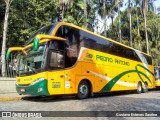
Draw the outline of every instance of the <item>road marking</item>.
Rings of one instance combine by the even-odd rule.
[[[21,100],[23,98],[20,96],[18,97],[4,97],[0,98],[0,102],[4,102],[17,100]]]

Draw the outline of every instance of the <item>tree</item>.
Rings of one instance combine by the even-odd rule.
[[[62,15],[62,22],[64,20],[64,16],[65,10],[69,9],[73,4],[73,0],[58,0],[59,4],[58,2],[60,8],[62,12],[61,15],[62,13],[61,17]]]
[[[157,10],[157,14],[160,15],[160,7],[158,7]]]
[[[87,27],[87,2],[88,1],[84,0],[84,18],[85,18],[84,22],[85,20],[84,25],[86,29]]]
[[[118,12],[118,24],[119,22],[118,27],[118,33],[119,40],[120,44],[122,41],[121,28],[121,18],[120,11],[120,7],[122,7],[122,4],[123,0],[114,0],[113,3],[113,7],[112,7],[114,10],[115,11]],[[118,4],[118,5],[117,6],[117,4]],[[118,10],[119,11],[117,11],[117,10]],[[113,23],[112,22],[112,24],[113,24]]]
[[[122,0],[112,0],[111,3],[110,7],[107,13],[108,14],[107,16],[111,18],[112,22],[111,26],[109,28],[111,29],[108,29],[107,33],[108,37],[109,37],[117,41],[122,42],[122,38],[121,25],[121,16],[120,12],[121,14],[120,7],[121,7],[123,6],[122,2],[124,1]],[[118,26],[115,26],[114,22],[113,22],[115,15],[116,17],[118,12],[118,20],[117,22]]]
[[[65,13],[64,21],[67,22],[69,22],[75,24],[79,26],[90,30],[93,31],[94,22],[95,18],[95,12],[96,10],[93,1],[86,0],[86,3],[84,3],[84,0],[75,0],[73,3],[72,7],[68,10]]]
[[[148,7],[148,0],[143,0],[143,11],[144,21],[145,31],[146,45],[147,50],[147,54],[149,54],[149,44],[148,40],[147,27],[147,23],[146,14]]]
[[[151,11],[148,11],[146,15],[147,22],[147,26],[148,42],[150,45],[149,49],[150,51],[151,56],[153,57],[154,64],[156,65],[160,65],[160,61],[159,63],[160,58],[159,53],[160,55],[160,36],[159,38],[160,30],[160,17],[158,15]],[[137,10],[137,16],[135,13],[134,15],[135,11],[132,11],[132,32],[134,43],[134,48],[139,49],[139,45],[135,43],[138,42],[139,38],[137,36],[138,32],[137,31],[138,27],[137,26],[137,20],[136,16],[138,17],[139,25],[139,31],[141,42],[141,51],[145,52],[147,51],[146,47],[145,30],[144,21],[144,17],[140,11],[140,9]],[[123,40],[122,42],[127,45],[129,45],[128,41],[129,37],[129,28],[128,17],[126,16],[127,12],[127,10],[126,10],[121,13],[122,23],[122,28]],[[117,17],[114,22],[114,24],[117,28],[118,30],[118,17]],[[116,38],[117,36],[118,35],[112,34],[112,36]]]
[[[149,54],[149,44],[148,39],[147,28],[147,24],[146,13],[148,10],[148,6],[150,9],[151,10],[154,12],[155,8],[154,10],[154,5],[153,4],[155,0],[143,0],[142,3],[143,12],[144,20],[145,30],[146,44],[147,50],[147,54]]]
[[[138,44],[138,49],[141,50],[141,39],[140,32],[139,23],[139,19],[138,15],[140,7],[141,0],[134,0],[134,7],[133,12],[134,10],[136,14],[137,28],[137,33],[136,37]],[[138,10],[138,8],[139,8],[139,9]]]
[[[148,2],[148,6],[150,10],[151,11],[156,12],[156,9],[154,5],[154,1],[157,1],[155,0],[149,0]]]
[[[1,0],[0,1],[0,12],[1,10],[0,14],[0,18],[3,18],[1,19],[0,19],[0,23],[2,23],[4,19],[3,20],[5,13],[5,3]]]
[[[12,2],[12,6],[10,8],[10,12],[13,14],[10,14],[9,21],[9,28],[7,38],[8,36],[7,47],[14,46],[24,45],[25,42],[34,32],[35,31],[42,27],[52,23],[61,21],[61,13],[59,5],[57,0],[45,0],[41,1],[29,0],[28,1],[22,0],[16,0]],[[63,21],[72,23],[82,27],[86,26],[84,24],[85,20],[84,13],[84,6],[83,0],[74,0],[72,7],[67,8],[67,9],[64,13],[64,17]],[[92,2],[87,2],[87,19],[88,29],[92,30],[93,32],[93,24],[95,17],[95,10],[93,6],[94,6]],[[92,11],[91,9],[92,6]]]
[[[122,1],[123,0],[120,0],[118,6],[118,16],[119,28],[119,40],[120,44],[122,41],[121,28],[121,20],[120,9],[120,5]]]
[[[4,1],[0,0],[0,10],[1,12],[0,12],[0,17],[1,19],[0,19],[0,55],[1,55],[1,51],[2,49],[1,48],[2,47],[3,21],[4,21],[4,16],[5,16],[5,4]],[[1,62],[1,59],[0,59],[0,62]],[[1,71],[0,72],[1,73]],[[1,70],[1,69],[0,70]]]
[[[147,23],[148,23],[147,27],[147,31],[150,45],[150,53],[153,59],[154,59],[153,63],[155,64],[153,65],[159,66],[160,64],[160,55],[159,57],[160,51],[160,36],[159,38],[160,30],[160,20],[158,15],[157,15],[153,12],[149,11],[147,15],[147,18],[151,18],[152,19],[148,19]]]
[[[5,13],[4,23],[3,34],[2,50],[1,52],[2,66],[2,72],[1,70],[3,78],[6,74],[6,68],[5,64],[6,66],[5,55],[6,51],[5,53],[6,47],[6,39],[8,27],[8,22],[9,12],[10,6],[13,0],[4,0],[5,4],[6,4]]]
[[[107,1],[103,0],[103,14],[104,26],[104,36],[107,36],[106,26],[107,24],[106,11],[106,2]]]
[[[132,36],[132,26],[131,13],[131,0],[128,0],[128,11],[129,21],[130,35],[130,41],[129,39],[130,43],[129,41],[131,47],[133,47]]]
[[[98,13],[103,20],[104,22],[103,29],[104,27],[103,35],[107,37],[107,19],[113,10],[114,6],[115,8],[115,4],[113,6],[113,2],[114,3],[117,3],[112,0],[98,0],[100,1],[96,3],[98,3],[97,6],[98,10],[97,8]]]
[[[54,22],[56,22],[60,20],[60,14],[61,13],[57,12],[57,7],[54,3],[58,1],[56,0],[45,0],[41,1],[29,0],[28,1],[22,0],[16,0],[12,2],[12,6],[10,8],[10,12],[13,14],[10,14],[9,21],[9,25],[8,36],[9,40],[7,42],[7,47],[13,46],[24,45],[24,44],[32,34],[40,28],[44,26],[48,25]],[[28,7],[25,7],[26,6]]]

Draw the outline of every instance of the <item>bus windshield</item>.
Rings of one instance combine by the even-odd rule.
[[[18,70],[18,72],[17,70],[19,76],[28,74],[29,73],[37,73],[37,70],[42,70],[40,69],[44,67],[45,60],[46,58],[45,54],[46,56],[45,52],[46,54],[46,45],[42,44],[44,45],[41,45],[37,51],[35,51],[31,48],[27,50],[28,54],[28,55],[21,54],[19,61]]]
[[[18,74],[16,74],[20,76],[27,75],[32,73],[36,73],[37,70],[42,70],[39,68],[43,68],[44,66],[45,58],[44,60],[45,56],[46,46],[45,44],[41,45],[40,45],[39,49],[40,50],[34,51],[32,47],[26,50],[27,51],[27,55],[21,54],[19,59],[19,63],[17,71]],[[43,34],[50,35],[52,31],[56,25],[56,23],[54,24],[52,24],[41,28],[30,37],[26,43],[25,46],[32,43],[36,35],[41,34]]]

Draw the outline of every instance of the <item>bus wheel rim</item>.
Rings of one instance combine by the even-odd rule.
[[[138,91],[141,91],[142,89],[140,83],[138,86]]]
[[[147,90],[148,88],[148,86],[145,82],[144,84],[144,89]]]
[[[80,93],[83,95],[87,94],[87,86],[83,85],[80,87]]]

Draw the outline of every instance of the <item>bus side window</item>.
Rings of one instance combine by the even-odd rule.
[[[117,49],[117,44],[113,43],[111,43],[109,47],[110,51],[110,54],[117,55],[118,54],[117,51],[118,47]]]
[[[52,69],[57,68],[64,68],[64,58],[63,54],[53,51],[52,51],[50,55],[50,60],[49,67],[54,68]]]
[[[65,34],[66,37],[64,37],[68,40],[65,41],[65,52],[66,50],[65,57],[65,64],[66,62],[65,66],[66,68],[69,67],[73,66],[76,62],[78,57],[79,49],[79,43],[80,45],[79,40],[79,36],[80,38],[79,33],[79,31],[78,30],[74,28],[66,27]]]
[[[126,50],[123,46],[117,45],[117,54],[121,57],[125,57],[126,59]]]

